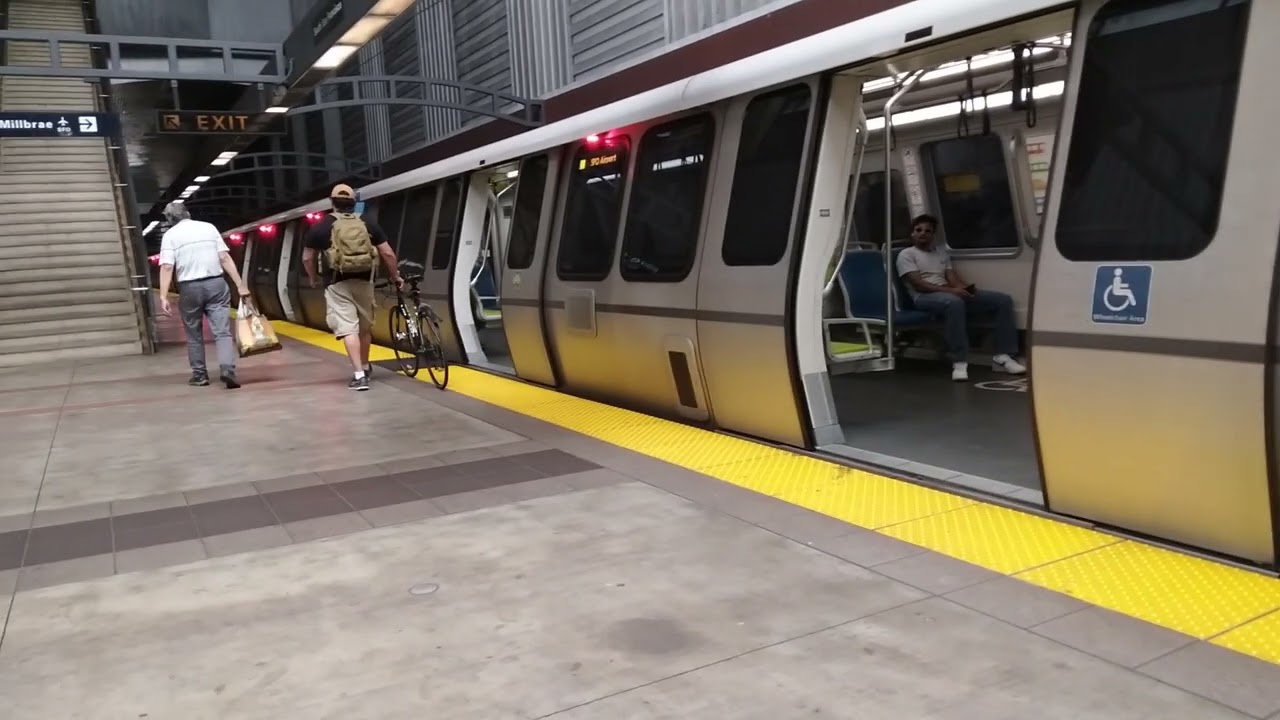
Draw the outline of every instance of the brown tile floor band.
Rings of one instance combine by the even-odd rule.
[[[247,496],[4,533],[0,533],[0,571],[191,540],[382,507],[407,502],[432,499],[597,469],[598,465],[559,450],[552,449],[337,482]]]

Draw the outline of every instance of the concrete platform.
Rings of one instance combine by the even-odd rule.
[[[638,718],[1083,718],[1280,718],[1280,668],[558,427],[380,371],[370,393],[349,392],[341,358],[288,340],[285,351],[243,361],[241,390],[185,387],[185,357],[177,347],[154,356],[0,373],[0,438],[7,460],[0,495],[0,597],[12,598],[0,642],[0,690],[8,718]]]

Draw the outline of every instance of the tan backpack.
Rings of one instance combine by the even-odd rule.
[[[326,258],[329,266],[334,272],[342,274],[372,274],[377,260],[377,253],[373,245],[371,236],[365,223],[356,215],[349,213],[338,213],[334,212],[335,221],[331,231],[330,246],[326,253]]]

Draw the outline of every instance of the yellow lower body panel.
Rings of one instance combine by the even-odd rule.
[[[993,505],[758,443],[559,393],[552,390],[461,367],[451,369],[451,390],[767,495],[979,566],[1280,665],[1280,580],[1058,521]],[[282,322],[275,323],[281,335],[344,354],[342,343],[322,332]],[[371,360],[394,359],[390,349],[374,348]]]

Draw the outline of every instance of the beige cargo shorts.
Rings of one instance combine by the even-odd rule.
[[[328,286],[325,290],[326,310],[326,321],[334,336],[339,339],[362,332],[367,332],[372,328],[374,305],[374,293],[371,281],[350,279],[338,282]]]

